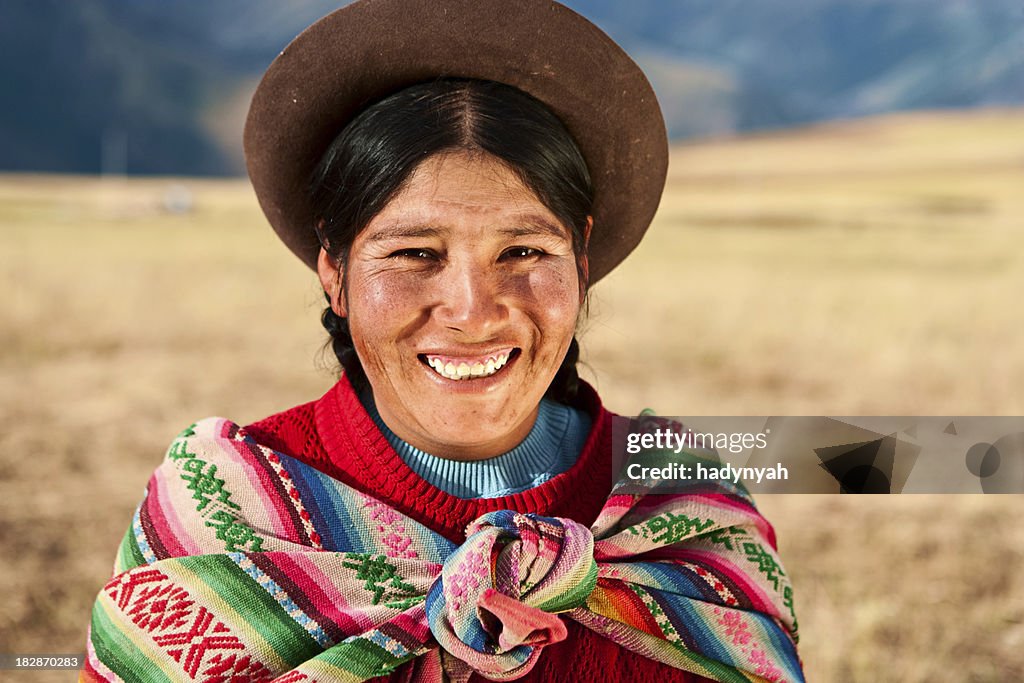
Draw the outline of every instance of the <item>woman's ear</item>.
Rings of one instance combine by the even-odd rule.
[[[321,248],[318,256],[317,267],[317,272],[323,288],[330,298],[331,307],[335,314],[342,318],[347,317],[347,309],[345,303],[345,294],[343,288],[343,269],[340,263],[331,257],[324,248]]]

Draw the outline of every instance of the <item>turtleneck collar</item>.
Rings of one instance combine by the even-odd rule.
[[[417,448],[400,438],[385,424],[376,407],[371,391],[367,389],[359,393],[359,400],[396,453],[415,473],[434,486],[461,499],[494,498],[524,491],[540,484],[568,470],[576,461],[585,443],[591,427],[591,417],[577,409],[545,399],[541,401],[535,423],[526,438],[512,450],[498,456],[479,461],[460,461],[438,457]]]

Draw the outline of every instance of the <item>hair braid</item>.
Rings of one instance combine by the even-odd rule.
[[[576,398],[579,387],[579,377],[577,368],[580,352],[579,343],[574,335],[566,354],[551,384],[546,392],[545,397],[560,403],[571,404]]]
[[[329,304],[323,311],[321,317],[321,323],[331,337],[331,347],[350,383],[357,392],[362,391],[369,383],[355,350],[354,343],[349,330],[348,320],[336,314]],[[330,303],[330,295],[325,292],[325,296]]]

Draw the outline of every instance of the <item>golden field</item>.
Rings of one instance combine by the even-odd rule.
[[[1024,290],[1024,110],[907,114],[773,134],[698,143],[674,149],[667,193],[649,236],[628,262],[596,287],[581,335],[585,371],[612,410],[631,414],[649,406],[666,415],[1024,414],[1024,321],[1019,300]],[[114,553],[150,473],[174,434],[200,416],[221,415],[244,423],[319,396],[335,379],[317,317],[323,300],[314,276],[278,244],[244,180],[148,179],[0,176],[0,584],[0,653],[81,653],[91,602],[111,570]],[[865,496],[765,496],[758,502],[778,531],[782,556],[795,584],[807,680],[825,682],[1024,681],[1024,496]],[[66,672],[0,673],[0,680],[58,681],[74,677]],[[184,189],[191,195],[192,210],[174,214],[165,205]]]

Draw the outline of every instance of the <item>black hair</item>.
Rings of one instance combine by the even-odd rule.
[[[495,82],[464,79],[441,79],[405,88],[364,109],[338,135],[325,152],[312,177],[310,195],[318,236],[327,253],[344,267],[356,235],[389,203],[421,162],[438,153],[461,150],[480,151],[502,160],[570,232],[582,289],[587,290],[582,263],[588,217],[592,214],[593,192],[589,172],[583,156],[565,126],[543,103],[519,89]],[[332,349],[357,392],[368,384],[355,350],[346,319],[336,315],[329,304],[320,319],[332,338]],[[567,404],[577,395],[579,345],[575,337],[545,396]]]

